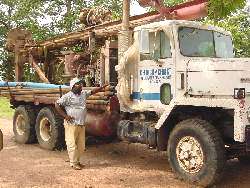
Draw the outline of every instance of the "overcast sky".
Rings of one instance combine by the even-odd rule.
[[[133,0],[131,4],[131,11],[130,12],[131,16],[136,15],[142,14],[146,12],[146,9],[140,6],[137,1]]]

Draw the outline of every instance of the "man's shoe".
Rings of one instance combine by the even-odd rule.
[[[82,168],[79,164],[76,164],[71,166],[74,170],[81,170]]]
[[[81,164],[80,162],[76,165],[78,165],[82,168],[86,167],[85,166],[85,164]]]

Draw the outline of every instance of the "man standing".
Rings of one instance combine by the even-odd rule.
[[[86,100],[89,96],[99,92],[104,89],[108,85],[89,91],[82,91],[83,83],[79,78],[75,78],[70,81],[70,85],[71,91],[62,96],[57,102],[56,100],[55,107],[59,114],[65,119],[64,123],[65,133],[65,138],[71,167],[76,170],[81,170],[82,166],[80,163],[80,158],[83,153],[85,149],[85,121],[87,112],[86,105]]]

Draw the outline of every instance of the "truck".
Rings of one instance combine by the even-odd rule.
[[[38,141],[41,147],[52,150],[61,148],[65,145],[64,140],[63,119],[55,112],[54,103],[61,95],[70,89],[65,85],[39,84],[22,82],[22,67],[27,58],[43,82],[52,83],[54,79],[56,58],[65,58],[64,79],[69,79],[76,76],[87,75],[84,79],[89,81],[89,86],[83,89],[91,89],[95,86],[109,83],[111,87],[87,101],[88,114],[87,119],[87,133],[95,136],[110,137],[116,137],[122,141],[145,144],[159,151],[167,151],[168,161],[173,171],[179,178],[200,186],[210,186],[220,179],[227,159],[237,158],[244,163],[249,162],[250,148],[250,58],[234,58],[234,49],[231,34],[221,28],[193,21],[159,19],[159,15],[146,13],[142,16],[136,16],[129,19],[125,14],[122,22],[112,22],[94,26],[75,32],[69,33],[41,42],[30,42],[30,38],[26,31],[19,31],[19,35],[23,32],[26,38],[16,39],[9,46],[15,49],[16,71],[16,83],[4,82],[0,88],[1,95],[9,97],[12,107],[16,109],[13,121],[13,128],[16,141],[24,144]],[[96,49],[99,45],[98,57],[95,61],[91,53],[82,55],[83,51],[79,53],[63,51],[64,47],[74,46],[79,44],[86,45],[90,49]],[[43,65],[44,73],[39,65]],[[67,57],[72,61],[66,61]],[[21,43],[25,45],[16,45]]]

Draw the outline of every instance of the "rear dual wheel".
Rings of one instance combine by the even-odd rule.
[[[16,142],[23,144],[29,144],[33,143],[38,142],[42,148],[50,150],[63,149],[65,145],[64,136],[63,119],[56,113],[54,108],[50,107],[44,107],[37,113],[35,108],[27,105],[22,105],[17,107],[14,114],[13,123],[13,130],[15,137]]]
[[[36,121],[36,125],[35,127],[36,131],[37,139],[41,147],[45,149],[52,150],[58,149],[59,150],[64,148],[65,144],[64,135],[63,120],[56,112],[54,108],[50,107],[44,107],[46,108],[42,108],[38,114]]]
[[[26,106],[23,105],[16,108],[13,119],[13,130],[15,137],[15,141],[21,144],[28,144],[36,142],[35,124],[36,120],[36,114],[34,110],[31,106],[26,105]]]

